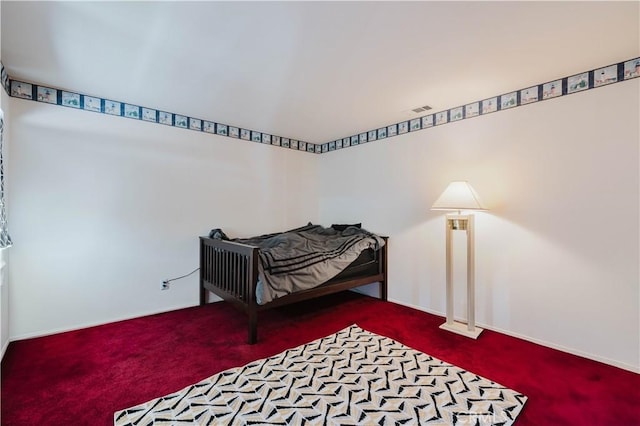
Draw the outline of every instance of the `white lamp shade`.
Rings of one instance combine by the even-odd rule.
[[[451,182],[445,190],[434,203],[430,210],[486,210],[481,203],[477,194],[468,182],[464,181],[454,181],[456,182]]]

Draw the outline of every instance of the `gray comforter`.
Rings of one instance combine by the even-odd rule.
[[[238,242],[259,247],[259,278],[256,294],[258,304],[265,304],[277,298],[293,292],[315,287],[331,279],[342,271],[359,256],[362,251],[368,248],[377,249],[384,245],[384,239],[365,230],[351,226],[342,231],[310,224],[306,226],[285,232],[244,239],[231,240]]]

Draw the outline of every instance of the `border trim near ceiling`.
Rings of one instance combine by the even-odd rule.
[[[7,93],[12,97],[103,114],[116,116],[201,132],[285,148],[317,154],[321,154],[321,145],[261,132],[255,130],[237,127],[180,114],[158,110],[127,103],[64,90],[35,83],[31,83],[13,79],[8,76],[4,66],[0,61],[0,73],[2,85]]]
[[[0,70],[2,86],[9,96],[34,101],[155,123],[190,130],[213,134],[317,154],[329,152],[376,141],[380,141],[404,134],[534,103],[564,96],[640,77],[640,57],[624,61],[506,93],[445,110],[371,130],[322,144],[315,144],[215,122],[98,97],[67,91],[38,84],[11,79],[7,74],[4,66],[0,61]]]
[[[410,120],[404,121],[321,144],[321,152],[324,153],[375,141],[385,140],[400,135],[504,110],[572,94],[640,77],[640,57],[558,79],[503,94],[423,116]]]
[[[0,83],[4,89],[7,94],[10,95],[10,91],[9,84],[10,84],[8,75],[4,66],[0,60]]]

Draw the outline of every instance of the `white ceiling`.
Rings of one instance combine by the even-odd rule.
[[[325,142],[414,117],[408,110],[428,103],[437,111],[627,59],[640,56],[640,2],[22,2],[2,1],[1,58],[11,77],[312,142]]]

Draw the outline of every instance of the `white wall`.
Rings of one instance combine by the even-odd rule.
[[[317,219],[316,155],[137,121],[11,98],[12,118],[11,154],[8,165],[10,180],[9,216],[13,241],[10,277],[10,313],[11,339],[17,339],[198,304],[197,274],[173,283],[169,291],[160,291],[161,280],[188,273],[198,266],[198,236],[220,226],[231,236],[249,236],[298,226]]]
[[[445,312],[445,241],[443,212],[431,212],[430,206],[451,180],[469,180],[491,211],[476,214],[476,255],[477,321],[493,328],[640,372],[639,249],[639,176],[640,78],[618,84],[397,137],[388,140],[326,154],[320,158],[320,222],[362,221],[366,229],[390,235],[389,270],[389,298],[436,314]],[[464,317],[463,303],[456,301],[457,314]]]
[[[8,345],[9,341],[8,306],[8,281],[7,276],[8,262],[7,264],[8,256],[5,250],[0,250],[0,359],[2,358]],[[3,88],[0,88],[0,107],[3,111],[5,116],[5,137],[9,136],[7,127],[9,114],[8,109],[9,98]],[[0,23],[1,21],[1,12],[2,2],[0,2]],[[0,48],[0,61],[2,56]],[[2,45],[0,36],[0,46]]]
[[[15,339],[197,304],[197,276],[173,283],[170,291],[159,291],[161,280],[191,271],[197,264],[197,236],[218,225],[236,237],[294,227],[309,220],[322,223],[362,221],[367,228],[390,236],[390,299],[433,312],[444,313],[444,216],[428,208],[451,179],[468,179],[492,211],[477,214],[477,319],[486,326],[636,371],[640,370],[639,287],[639,101],[640,79],[639,79],[319,156],[151,124],[10,98],[12,137],[9,146],[9,215],[12,239],[10,281],[10,336]]]
[[[8,288],[9,290],[8,279],[8,249],[0,249],[0,346],[0,360],[3,357],[9,343],[9,295]]]
[[[9,288],[8,279],[9,249],[0,249],[0,359],[2,358],[9,342]],[[7,141],[10,137],[10,124],[9,97],[3,88],[0,88],[0,109],[3,109],[5,123],[4,132],[4,140]],[[4,149],[5,161],[4,165],[7,166],[6,157],[8,154],[7,144],[5,143]],[[5,198],[7,195],[7,187],[5,187]]]

